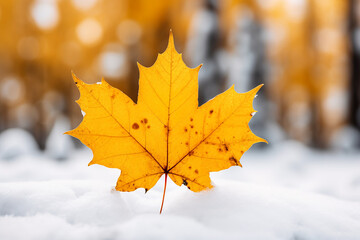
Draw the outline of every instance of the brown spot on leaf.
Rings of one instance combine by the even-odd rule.
[[[132,128],[136,130],[137,129],[139,129],[139,127],[138,123],[134,123],[132,126]]]
[[[185,127],[184,130],[186,132],[189,130]]]
[[[188,146],[189,144],[189,142],[187,142],[184,144]]]
[[[232,156],[228,159],[231,161],[236,165],[239,165],[237,160],[236,160],[234,156]]]
[[[143,123],[144,123],[142,119],[140,122]]]
[[[225,144],[224,143],[224,147],[227,152],[229,150],[227,145]]]
[[[197,130],[196,132],[195,130],[195,134],[198,134]]]
[[[76,84],[78,84],[77,80],[75,83]]]
[[[189,166],[188,168],[191,169],[193,167]]]
[[[114,99],[115,98],[115,94],[112,94],[111,97],[111,99]]]
[[[183,180],[183,185],[187,186],[188,184],[186,180],[184,178]]]
[[[143,120],[146,125],[148,122],[147,118],[144,118]]]
[[[195,172],[197,174],[200,172],[196,169]]]
[[[149,130],[150,126],[150,125],[148,125],[147,127]]]
[[[215,111],[212,110],[210,110],[209,113],[211,114]]]
[[[195,126],[191,125],[189,126],[192,128]]]
[[[224,151],[220,148],[218,148],[218,151],[220,152]]]
[[[190,121],[193,121],[193,118],[190,118]]]
[[[149,191],[147,190],[149,189],[145,188],[145,194]]]

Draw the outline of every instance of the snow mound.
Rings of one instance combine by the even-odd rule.
[[[154,187],[144,195],[144,188],[129,193],[113,191],[113,187],[120,171],[98,165],[86,166],[91,158],[91,151],[87,149],[73,151],[70,159],[59,161],[49,158],[47,154],[28,155],[9,161],[0,161],[0,239],[9,240],[21,239],[40,240],[53,240],[72,239],[81,240],[104,239],[108,240],[129,239],[220,239],[299,240],[359,240],[360,232],[360,170],[359,152],[323,152],[309,149],[298,143],[288,141],[264,150],[255,149],[247,152],[242,159],[243,168],[233,167],[227,170],[210,174],[215,186],[212,190],[197,193],[193,193],[183,186],[179,187],[169,180],[162,216],[158,213],[161,203],[164,180],[162,177]]]
[[[56,120],[54,125],[48,137],[46,142],[45,151],[51,158],[60,160],[67,159],[70,155],[74,148],[71,137],[68,135],[63,134],[71,128],[70,123],[70,122],[67,118],[63,116],[59,116]]]
[[[31,134],[24,130],[20,129],[10,129],[3,131],[0,135],[0,159],[13,159],[20,156],[25,155],[32,155],[38,153],[38,146]]]
[[[198,194],[190,192],[184,188],[172,188],[168,193],[164,212],[161,216],[157,213],[161,197],[161,191],[156,191],[151,198],[145,197],[144,192],[126,193],[111,191],[106,182],[80,181],[65,181],[6,183],[0,184],[0,239],[35,239],[39,240],[54,239],[174,239],[240,239],[308,239],[356,239],[360,234],[360,205],[356,202],[338,200],[332,197],[298,191],[279,187],[270,187],[253,184],[223,180],[217,182],[217,187],[212,190]]]

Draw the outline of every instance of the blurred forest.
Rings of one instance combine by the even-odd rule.
[[[87,83],[96,83],[103,77],[112,85],[122,90],[136,102],[138,83],[137,63],[147,66],[153,65],[158,52],[164,51],[168,40],[169,28],[173,30],[177,50],[183,53],[185,62],[191,67],[204,63],[199,76],[199,100],[202,104],[235,83],[237,92],[244,92],[261,83],[266,83],[255,102],[255,108],[260,111],[252,121],[254,132],[272,142],[284,139],[295,139],[315,148],[326,149],[340,149],[359,148],[360,108],[360,0],[166,0],[160,1],[132,0],[0,0],[0,132],[13,128],[22,128],[34,137],[40,149],[57,148],[65,144],[62,133],[77,126],[82,118],[80,108],[74,102],[78,97],[78,92],[71,78],[71,71]]]

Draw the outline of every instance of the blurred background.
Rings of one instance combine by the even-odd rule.
[[[153,64],[159,52],[163,52],[167,44],[169,29],[173,30],[177,50],[182,53],[188,66],[193,67],[203,63],[199,78],[199,100],[202,104],[234,84],[237,92],[244,92],[261,83],[266,83],[255,102],[255,109],[260,111],[251,122],[252,128],[257,135],[265,138],[272,144],[286,140],[296,140],[316,149],[348,151],[360,147],[360,0],[166,0],[160,1],[132,0],[0,0],[0,158],[11,158],[34,151],[43,150],[53,158],[66,159],[74,148],[81,145],[62,133],[77,126],[83,117],[75,101],[79,94],[71,78],[71,71],[87,83],[95,83],[103,77],[112,85],[120,89],[136,101],[139,75],[136,62],[149,67]]]

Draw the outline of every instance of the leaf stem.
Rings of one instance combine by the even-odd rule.
[[[166,189],[167,185],[167,173],[165,173],[165,181],[163,195],[161,207],[160,212],[161,215],[163,207],[164,202]]]

